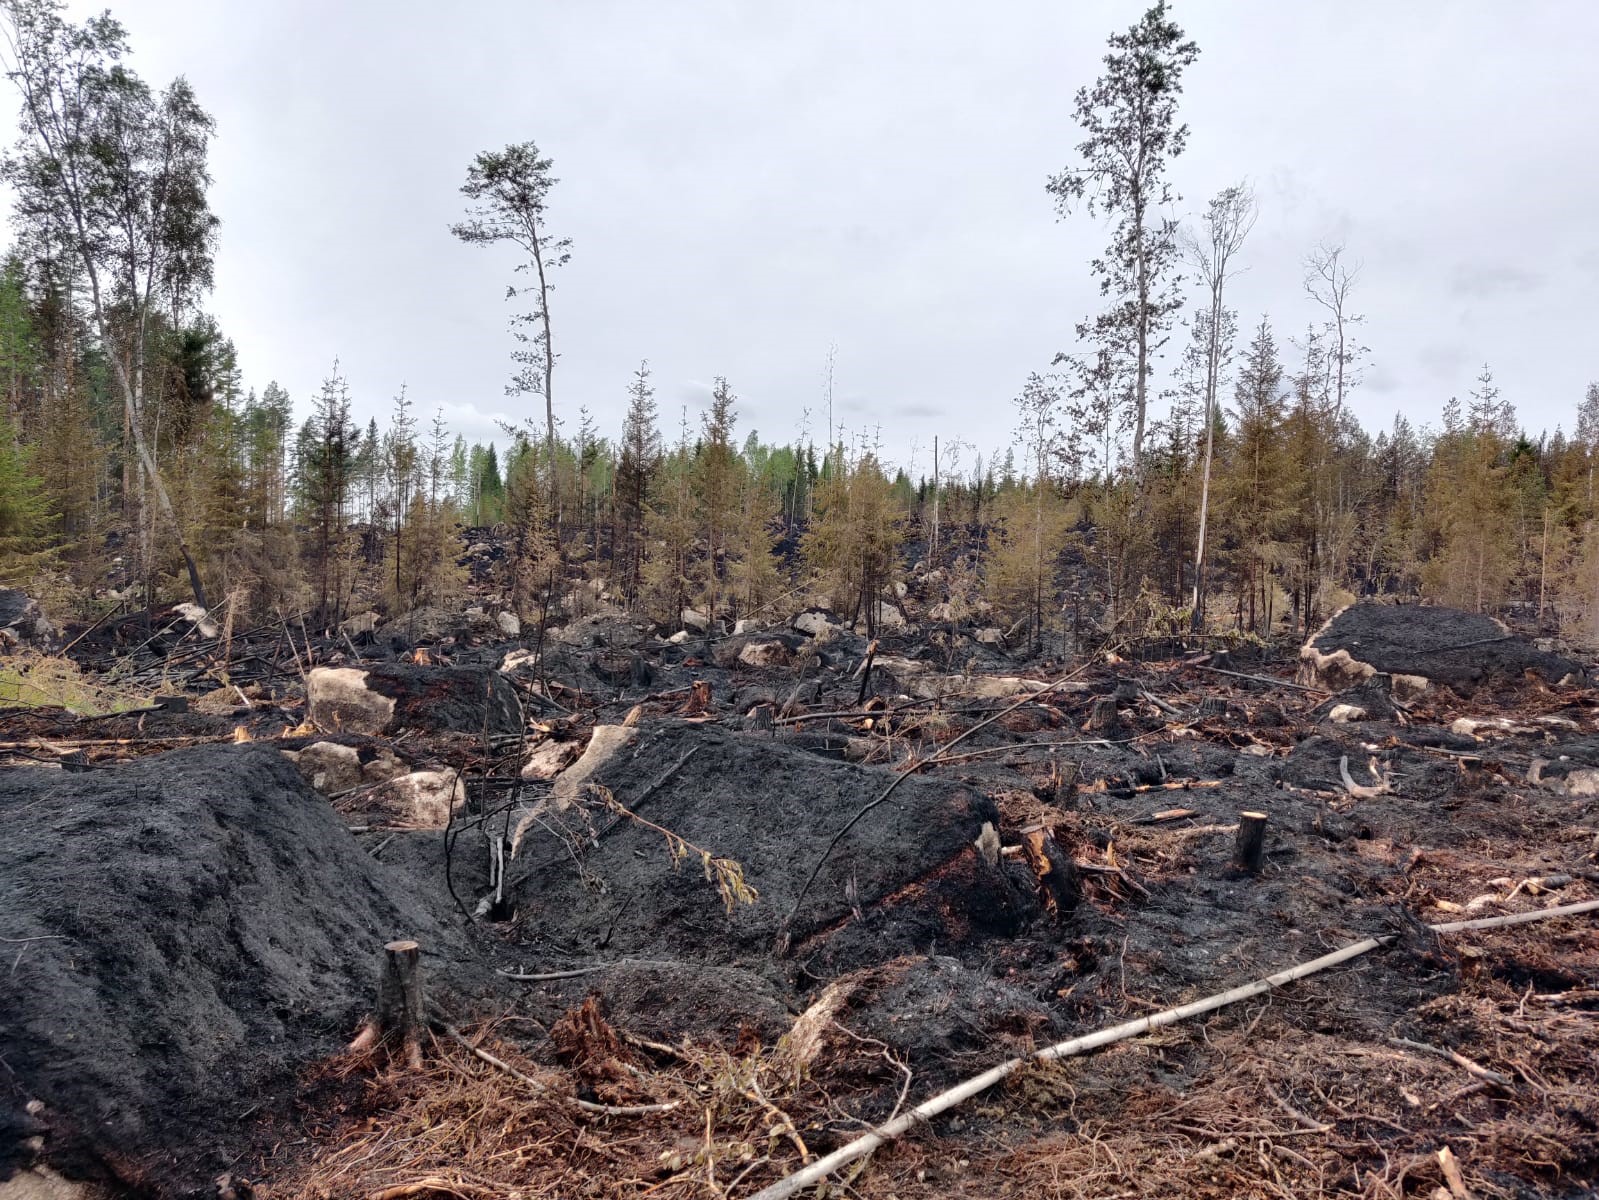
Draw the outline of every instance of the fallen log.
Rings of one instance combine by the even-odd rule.
[[[1377,786],[1356,785],[1349,771],[1348,755],[1340,757],[1339,769],[1341,780],[1349,796],[1357,798],[1370,798],[1391,793],[1392,789],[1386,776],[1378,771],[1375,758],[1372,759],[1371,767],[1372,773],[1381,781]]]
[[[1175,706],[1159,698],[1146,689],[1142,689],[1139,694],[1147,701],[1163,712],[1170,716],[1179,717],[1183,716],[1182,712]]]
[[[1181,808],[1163,810],[1145,817],[1132,819],[1127,823],[1133,825],[1155,825],[1193,817],[1199,815],[1196,810]]]
[[[1013,1058],[938,1094],[895,1119],[877,1127],[821,1159],[752,1195],[748,1200],[784,1200],[821,1181],[842,1166],[869,1153],[905,1132],[999,1083],[1029,1063],[1054,1061],[1079,1055],[1259,995],[1360,956],[1386,943],[1387,938],[1370,938],[1257,981],[1186,1004],[1044,1048],[1031,1055]]]
[[[1073,1057],[1263,994],[1367,954],[1393,940],[1386,936],[1358,941],[1336,951],[1247,984],[1205,998],[1049,1046],[1030,1055],[1013,1058],[936,1095],[902,1115],[870,1130],[832,1153],[753,1194],[747,1200],[784,1200],[823,1180],[839,1168],[866,1155],[909,1130],[983,1092],[1032,1062],[1047,1062]],[[1599,910],[1598,900],[1509,917],[1428,926],[1436,933],[1528,922]]]
[[[1431,925],[1427,928],[1437,933],[1496,928],[1534,922],[1565,915],[1575,915],[1599,910],[1599,900],[1592,900],[1523,913],[1496,917],[1473,919]]]

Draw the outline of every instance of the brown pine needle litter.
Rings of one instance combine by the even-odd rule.
[[[799,1065],[784,1043],[738,1052],[703,1046],[672,1047],[623,1037],[610,1027],[592,997],[551,1029],[561,1066],[540,1066],[485,1027],[462,1033],[517,1072],[500,1071],[445,1037],[434,1040],[422,1071],[387,1070],[370,1076],[371,1062],[351,1057],[326,1065],[322,1087],[312,1089],[304,1121],[321,1146],[309,1156],[288,1137],[260,1171],[273,1197],[390,1200],[411,1196],[520,1198],[656,1196],[664,1199],[744,1193],[812,1154],[802,1130],[821,1123],[857,1129],[891,1114],[873,1107],[887,1078],[902,1090],[908,1076],[880,1043],[850,1035],[835,1025],[823,1033],[816,1063]],[[362,1117],[330,1126],[316,1095],[353,1083],[360,1087],[348,1106]],[[615,1105],[679,1102],[673,1110],[622,1116],[585,1112],[568,1102],[573,1096]]]
[[[920,1198],[982,1195],[1059,1198],[1166,1195],[1203,1198],[1356,1196],[1377,1200],[1450,1192],[1453,1175],[1473,1198],[1563,1193],[1561,1183],[1590,1175],[1599,1159],[1599,1022],[1587,991],[1547,991],[1599,953],[1599,930],[1576,922],[1547,943],[1531,946],[1512,928],[1473,932],[1474,961],[1502,965],[1468,969],[1461,990],[1398,1014],[1385,1038],[1340,1016],[1332,980],[1310,980],[1187,1026],[1169,1027],[1070,1062],[1030,1063],[954,1117],[945,1116],[838,1173],[823,1194]],[[664,1045],[614,1030],[593,996],[551,1029],[557,1065],[539,1065],[487,1025],[464,1034],[517,1072],[499,1071],[445,1038],[432,1045],[424,1071],[371,1073],[371,1063],[346,1059],[330,1066],[328,1084],[359,1085],[348,1122],[325,1123],[325,1107],[309,1099],[305,1125],[319,1148],[286,1150],[260,1167],[274,1197],[386,1200],[415,1196],[536,1200],[546,1197],[748,1197],[886,1120],[932,1088],[881,1044],[851,1033],[848,1001],[816,1005],[816,1016],[799,1022],[805,1044]],[[1495,1084],[1437,1052],[1454,1042],[1499,1048],[1482,1066],[1505,1083]],[[577,1096],[610,1104],[679,1102],[671,1111],[615,1116],[581,1111],[568,1101]]]

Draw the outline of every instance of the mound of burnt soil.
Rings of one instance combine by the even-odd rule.
[[[0,939],[9,960],[0,980],[0,1180],[31,1157],[20,1132],[45,1125],[44,1156],[63,1174],[173,1195],[214,1191],[210,1181],[240,1152],[242,1117],[274,1102],[299,1067],[342,1046],[371,1002],[382,944],[402,935],[419,939],[434,992],[445,992],[452,978],[471,988],[477,969],[464,934],[434,918],[400,878],[370,858],[281,752],[249,745],[204,747],[155,756],[124,767],[77,774],[23,768],[0,772]],[[34,1099],[45,1107],[32,1121],[22,1115]]]
[[[1289,785],[1314,791],[1341,792],[1343,788],[1340,762],[1352,766],[1352,770],[1360,770],[1363,760],[1357,743],[1346,743],[1333,736],[1313,735],[1300,740],[1277,768],[1278,777]]]
[[[503,673],[483,667],[418,667],[405,662],[375,662],[364,667],[315,667],[305,681],[305,702],[310,720],[326,733],[394,733],[399,730],[450,731],[454,733],[520,733],[524,723],[515,690]]]
[[[308,717],[325,732],[342,731],[377,735],[409,728],[469,733],[514,734],[523,730],[522,711],[514,688],[502,672],[480,667],[442,667],[380,662],[359,668],[314,668],[307,678]]]
[[[1435,682],[1467,695],[1490,679],[1516,680],[1529,670],[1550,683],[1584,679],[1580,663],[1539,649],[1492,617],[1440,607],[1367,604],[1350,605],[1335,615],[1305,643],[1301,651],[1300,681],[1337,693],[1379,674],[1391,675],[1394,696],[1403,702],[1413,698]]]
[[[917,955],[900,958],[844,977],[837,985],[849,988],[845,1010],[855,1031],[884,1042],[916,1062],[942,1062],[957,1054],[972,1053],[995,1059],[1026,1051],[1066,1028],[1061,1016],[1048,1005],[984,971],[975,970],[950,957]]]
[[[973,845],[987,823],[999,828],[993,801],[949,780],[913,776],[853,825],[829,852],[830,842],[896,777],[892,771],[829,761],[763,734],[736,734],[701,725],[669,723],[643,736],[634,749],[605,761],[592,778],[640,819],[624,816],[596,801],[593,789],[580,790],[569,808],[540,813],[507,876],[520,883],[516,897],[523,931],[549,952],[579,956],[659,958],[675,953],[728,966],[765,961],[786,928],[794,957],[833,971],[880,961],[897,953],[1015,933],[1032,898],[1020,894],[1003,866],[990,866]],[[725,906],[695,847],[736,863],[758,899]],[[691,845],[678,862],[662,829]],[[804,884],[819,862],[822,866],[808,890]]]

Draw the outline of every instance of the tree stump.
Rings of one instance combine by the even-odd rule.
[[[1088,732],[1109,733],[1114,732],[1119,726],[1117,700],[1113,697],[1097,697],[1092,703],[1084,728]]]
[[[700,716],[708,713],[711,705],[712,697],[711,685],[708,680],[698,679],[692,682],[689,696],[680,707],[679,716]]]
[[[638,653],[630,651],[613,652],[601,650],[595,653],[589,659],[590,670],[603,681],[616,687],[639,686],[648,686],[653,678],[649,664]]]
[[[869,643],[862,663],[857,672],[861,681],[857,701],[857,705],[865,704],[869,691],[873,664],[879,645],[878,640],[874,639]]]
[[[384,948],[385,955],[379,983],[376,1013],[349,1047],[353,1051],[372,1050],[381,1045],[388,1047],[391,1057],[396,1046],[400,1047],[408,1066],[414,1069],[422,1067],[422,1034],[427,1026],[420,968],[420,946],[416,941],[407,939],[387,943]]]
[[[1022,846],[1030,866],[1038,878],[1043,891],[1045,908],[1059,921],[1075,912],[1081,897],[1079,877],[1074,862],[1060,847],[1047,827],[1035,826],[1022,831]]]
[[[1049,776],[1032,788],[1034,796],[1046,803],[1068,809],[1074,805],[1078,782],[1079,764],[1072,760],[1063,764],[1057,756],[1051,759]]]
[[[1232,867],[1237,871],[1249,874],[1258,874],[1263,864],[1268,814],[1260,812],[1247,811],[1241,812],[1237,834]]]
[[[1218,696],[1204,696],[1198,706],[1198,713],[1203,718],[1226,716],[1228,709],[1228,705],[1225,698]]]

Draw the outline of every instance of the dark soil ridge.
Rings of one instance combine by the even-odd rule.
[[[726,909],[696,856],[675,865],[662,834],[630,819],[581,808],[549,819],[570,827],[571,845],[545,833],[532,834],[511,874],[522,883],[516,896],[523,939],[572,956],[660,957],[672,953],[703,962],[767,969],[787,919],[798,957],[834,973],[948,940],[957,921],[973,939],[1015,933],[1025,904],[1002,871],[981,869],[973,845],[987,822],[997,830],[1001,816],[991,799],[952,780],[913,776],[852,827],[829,852],[832,838],[895,778],[894,771],[833,761],[766,736],[735,734],[707,725],[671,721],[644,734],[635,750],[602,769],[595,780],[641,817],[739,866],[759,899]],[[813,886],[800,895],[806,876],[821,863]],[[854,919],[855,908],[872,914],[869,920]],[[583,869],[573,866],[574,845]]]
[[[1200,673],[1176,663],[1088,670],[1087,689],[1029,705],[967,738],[951,760],[910,778],[842,840],[798,909],[789,955],[776,953],[776,932],[827,843],[897,772],[837,761],[844,752],[929,756],[958,728],[1006,703],[957,696],[932,713],[891,694],[887,722],[826,715],[856,708],[860,639],[842,634],[801,665],[754,668],[729,656],[738,639],[639,648],[656,679],[595,689],[587,649],[556,652],[574,725],[619,723],[637,702],[638,741],[596,777],[639,816],[741,864],[762,900],[728,914],[693,854],[674,867],[664,837],[585,796],[529,838],[509,869],[516,919],[493,923],[500,966],[576,976],[494,981],[497,1000],[462,1016],[490,1016],[501,1047],[550,1066],[550,1027],[597,994],[619,1029],[670,1045],[773,1046],[826,985],[849,982],[840,1023],[913,1066],[919,1096],[1047,1042],[1235,985],[1365,936],[1393,936],[1395,944],[1349,969],[1297,984],[1290,997],[1071,1066],[1069,1079],[1088,1107],[1048,1097],[1045,1124],[1070,1142],[1079,1117],[1138,1118],[1142,1106],[1172,1114],[1234,1070],[1265,1071],[1318,1119],[1332,1119],[1292,1083],[1338,1076],[1328,1059],[1292,1060],[1295,1045],[1377,1048],[1396,1034],[1450,1046],[1501,1070],[1512,1067],[1483,995],[1509,979],[1513,1017],[1531,984],[1548,993],[1593,987],[1593,931],[1486,934],[1491,956],[1458,959],[1419,929],[1526,878],[1565,875],[1558,899],[1592,895],[1593,799],[1532,783],[1526,769],[1543,759],[1546,779],[1594,762],[1591,695],[1531,684],[1518,669],[1460,685],[1400,698],[1381,673],[1323,704],[1264,679]],[[1338,1134],[1373,1150],[1337,1152],[1367,1177],[1374,1159],[1439,1145],[1444,1132],[1489,1130],[1506,1096],[1467,1096],[1453,1127],[1405,1109],[1406,1073],[1389,1068],[1348,1095],[1415,1130],[1348,1117]],[[285,1145],[282,1159],[237,1167],[255,1179],[294,1179],[289,1159],[313,1161],[361,1129],[390,1137],[390,1116],[372,1096],[381,1073],[345,1100],[303,1096],[303,1121],[263,1124],[256,1136]],[[355,804],[345,813],[391,870],[379,873],[390,896],[419,897],[441,923],[458,922],[438,830],[395,829]],[[1042,824],[1084,869],[1085,899],[1064,922],[1040,911],[1035,884],[1016,855],[1022,830]],[[1525,1096],[1517,1111],[1546,1115],[1568,1147],[1541,1178],[1592,1182],[1598,1111],[1587,1098],[1544,1113]],[[980,1156],[990,1133],[1020,1138],[1027,1120],[1008,1097],[935,1127],[928,1154]],[[455,821],[454,886],[469,909],[485,893],[487,853],[472,810]],[[1265,870],[1247,879],[1232,869],[1229,826],[1245,808],[1270,814]],[[911,1179],[884,1154],[862,1192],[926,1200],[949,1193],[950,1178]],[[901,1077],[877,1067],[848,1089],[859,1120],[888,1115]],[[460,750],[470,771],[482,771],[481,713],[467,732],[395,738],[396,746]],[[764,733],[743,718],[751,705],[787,700],[820,715]],[[358,1169],[310,1196],[357,1194],[418,1177],[410,1165],[391,1176]],[[1593,1050],[1570,1036],[1534,1066],[1569,1082]],[[1528,727],[1479,739],[1449,729],[1454,717],[1512,713]],[[1542,1194],[1508,1151],[1482,1159],[1510,1195]],[[970,843],[996,812],[1007,858],[985,870]],[[653,1131],[646,1171],[678,1132],[697,1146],[704,1129],[668,1116]],[[709,720],[674,717],[693,679],[713,685]],[[1093,699],[1117,697],[1116,735],[1085,737]],[[804,1133],[815,1154],[859,1130],[829,1118]],[[333,1014],[310,1059],[337,1049],[349,1032]],[[1157,1194],[1253,1194],[1217,1179]],[[1346,725],[1329,719],[1338,704],[1362,707],[1375,719]],[[1341,766],[1360,784],[1392,784],[1372,797],[1345,794]],[[196,1155],[184,1180],[204,1188],[213,1160]],[[347,1003],[351,1023],[371,986],[369,965]],[[1245,1109],[1266,1094],[1254,1083],[1226,1100]],[[435,1164],[443,1172],[472,1168],[452,1147]],[[902,652],[950,670],[926,641]],[[617,1178],[611,1164],[585,1182],[594,1195]],[[434,976],[468,978],[469,965],[438,963]],[[969,1183],[985,1196],[1010,1166]],[[501,803],[509,791],[482,787],[474,802]],[[150,727],[182,731],[178,719],[150,713]],[[562,1188],[585,1173],[563,1162]],[[1510,906],[1552,902],[1523,891]],[[121,767],[98,786],[121,786]],[[184,1130],[204,1145],[208,1127]]]
[[[363,851],[335,813],[276,748],[246,745],[180,750],[106,772],[81,774],[29,769],[0,771],[0,937],[12,960],[0,984],[0,1178],[29,1158],[25,1138],[43,1132],[47,1159],[65,1174],[161,1195],[214,1194],[210,1181],[248,1147],[245,1118],[273,1104],[303,1065],[340,1048],[371,1001],[382,943],[404,935],[420,939],[435,986],[479,978],[467,936],[418,902],[404,880]],[[31,1099],[45,1106],[36,1119],[25,1111]]]
[[[1581,683],[1584,679],[1583,666],[1570,658],[1540,650],[1494,617],[1442,607],[1364,603],[1349,606],[1333,616],[1306,643],[1302,652],[1302,676],[1306,682],[1336,691],[1355,686],[1373,674],[1416,676],[1467,694],[1489,679],[1518,679],[1529,670],[1552,685],[1567,679]]]

